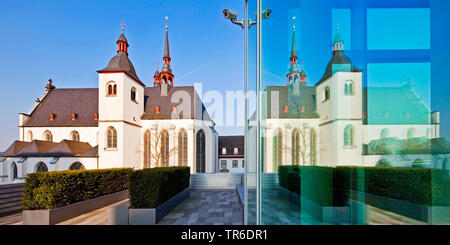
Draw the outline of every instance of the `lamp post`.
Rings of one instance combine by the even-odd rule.
[[[261,16],[261,19],[265,19],[269,18],[272,12],[269,8],[263,11],[257,11],[254,15],[256,20],[250,20],[248,17],[248,0],[245,0],[244,20],[238,20],[238,14],[228,9],[225,9],[222,11],[225,18],[231,21],[230,22],[239,26],[244,30],[244,85],[246,94],[245,105],[245,119],[244,142],[245,167],[244,184],[244,196],[245,200],[244,205],[248,204],[248,192],[247,179],[248,167],[250,164],[247,153],[248,151],[248,137],[247,132],[249,128],[248,121],[248,95],[247,97],[248,89],[248,31],[253,25],[257,24],[258,16]],[[248,224],[248,210],[244,206],[244,224]],[[256,148],[259,149],[259,124],[257,127],[257,137]],[[259,195],[257,194],[256,198],[257,206],[256,204],[257,214],[260,210],[259,205]],[[259,158],[257,155],[256,166],[256,171],[259,172]],[[259,215],[257,215],[256,220],[256,224],[260,224]],[[259,100],[259,87],[258,85],[257,94],[257,100]],[[255,176],[258,178],[257,183],[259,182],[259,173]],[[258,108],[256,114],[258,116]],[[256,188],[258,189],[258,183]]]

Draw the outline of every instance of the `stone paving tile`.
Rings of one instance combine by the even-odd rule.
[[[157,224],[162,225],[211,225],[215,224],[220,225],[243,225],[243,209],[240,205],[235,191],[228,190],[218,191],[211,191],[191,190],[191,196]]]

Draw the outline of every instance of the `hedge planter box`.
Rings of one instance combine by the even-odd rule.
[[[117,202],[124,200],[128,198],[128,190],[122,191],[106,195],[96,198],[80,202],[67,206],[54,209],[40,210],[24,210],[22,213],[22,220],[24,225],[53,225],[61,222],[78,216],[104,207]]]
[[[414,219],[425,222],[431,224],[450,224],[450,206],[429,206],[407,202],[400,200],[386,197],[363,192],[355,191],[357,200],[378,208],[395,213]]]
[[[155,208],[141,208],[137,209],[129,208],[124,208],[123,206],[113,207],[109,212],[110,217],[109,218],[111,225],[154,225],[162,219],[167,215],[180,204],[190,196],[190,188],[186,188],[186,189],[180,192],[176,195],[171,198],[167,201],[160,205]],[[128,216],[128,223],[126,220],[125,216]]]
[[[279,195],[295,205],[300,207],[302,212],[307,213],[320,222],[327,224],[351,224],[351,219],[350,206],[337,207],[333,206],[323,206],[302,196],[301,196],[282,187],[279,187]]]

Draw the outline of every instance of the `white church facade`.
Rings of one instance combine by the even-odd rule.
[[[263,172],[270,173],[277,172],[280,165],[330,166],[329,167],[354,165],[359,166],[379,166],[426,167],[450,169],[450,144],[439,136],[439,112],[432,112],[415,92],[411,84],[394,87],[364,87],[362,80],[363,71],[353,65],[351,59],[344,54],[344,41],[338,32],[333,44],[333,55],[321,79],[313,86],[306,85],[307,77],[303,67],[299,67],[295,41],[295,26],[294,28],[289,70],[287,77],[287,86],[267,86],[262,95],[261,131],[263,159]],[[250,131],[250,136],[255,133]]]
[[[215,124],[209,115],[193,86],[174,86],[174,76],[170,66],[171,60],[169,48],[168,29],[166,25],[164,64],[160,72],[157,68],[155,73],[152,87],[147,87],[139,78],[128,56],[129,44],[123,32],[117,42],[117,55],[112,58],[106,68],[98,71],[99,77],[99,88],[56,88],[50,79],[43,95],[37,99],[32,109],[27,113],[19,113],[19,137],[0,157],[0,172],[1,182],[23,181],[27,174],[42,171],[53,171],[73,169],[98,169],[128,167],[136,169],[167,166],[189,166],[192,173],[200,173],[217,172],[217,162],[218,135],[214,128]]]

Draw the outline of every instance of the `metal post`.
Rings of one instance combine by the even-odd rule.
[[[260,169],[261,165],[260,138],[260,107],[261,75],[261,26],[262,22],[260,16],[261,18],[261,0],[257,0],[257,16],[256,21],[257,21],[256,25],[257,29],[257,89],[256,94],[257,92],[256,119],[257,123],[256,124],[257,128],[256,139],[256,175],[257,179],[256,184],[256,224],[259,225],[261,224],[261,173]]]
[[[244,37],[245,35],[244,42],[244,78],[245,96],[246,94],[245,101],[245,119],[244,142],[244,156],[245,162],[244,185],[244,224],[248,226],[248,185],[247,181],[248,175],[247,176],[248,170],[248,164],[249,166],[248,156],[247,151],[248,153],[248,132],[247,134],[248,128],[248,73],[247,67],[248,57],[248,4],[248,0],[245,0],[244,27]]]

